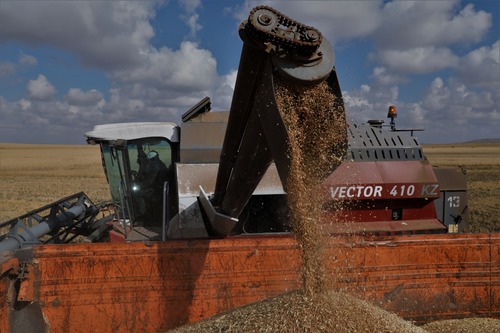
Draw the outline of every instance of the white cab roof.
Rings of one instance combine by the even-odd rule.
[[[179,128],[176,124],[169,122],[137,122],[133,123],[120,123],[112,124],[96,125],[92,131],[85,133],[85,136],[91,141],[105,141],[122,139],[127,140],[131,140],[149,137],[160,137],[165,138],[173,142],[179,142]]]

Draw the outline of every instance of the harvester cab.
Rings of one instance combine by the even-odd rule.
[[[173,169],[174,165],[179,159],[179,127],[172,123],[130,123],[124,124],[97,125],[93,131],[86,133],[88,143],[100,145],[103,166],[110,188],[112,200],[119,204],[120,208],[117,212],[124,235],[128,233],[128,229],[132,226],[149,228],[152,238],[159,237],[161,233],[159,231],[170,212],[165,210],[174,206],[168,204],[167,194],[175,190],[174,174]]]

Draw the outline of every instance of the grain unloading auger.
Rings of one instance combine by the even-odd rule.
[[[280,112],[275,93],[275,81],[280,80],[296,86],[314,86],[324,81],[328,82],[329,93],[336,97],[332,104],[320,112],[331,113],[320,117],[336,125],[327,128],[340,133],[334,142],[329,142],[331,155],[325,177],[337,167],[339,158],[345,155],[347,144],[344,107],[337,76],[334,67],[334,53],[330,44],[316,29],[297,22],[269,7],[261,6],[252,10],[247,21],[242,23],[239,30],[240,36],[244,41],[235,88],[222,150],[213,197],[209,200],[202,188],[200,200],[212,227],[219,234],[230,235],[238,224],[238,218],[271,164],[274,160],[282,184],[286,189],[290,171],[290,132]]]
[[[171,123],[142,123],[99,125],[86,135],[90,144],[100,144],[104,167],[116,208],[112,221],[94,219],[93,205],[81,201],[89,209],[90,218],[63,218],[59,213],[69,209],[76,215],[82,213],[77,201],[41,216],[37,211],[30,220],[35,227],[39,221],[55,217],[63,224],[77,224],[86,228],[71,228],[83,236],[84,243],[66,244],[27,244],[23,249],[0,252],[0,332],[159,332],[301,287],[301,251],[287,224],[286,194],[289,160],[285,153],[290,137],[282,123],[284,115],[278,107],[276,83],[289,82],[293,85],[316,86],[327,84],[329,92],[338,97],[325,114],[343,120],[343,106],[337,77],[333,67],[333,53],[319,31],[298,23],[267,7],[257,7],[242,26],[243,51],[231,112],[211,112],[208,97],[183,115],[181,127]],[[322,221],[330,226],[330,232],[344,234],[328,239],[325,245],[326,269],[337,275],[338,286],[406,318],[421,322],[471,316],[500,317],[500,236],[496,234],[464,234],[468,227],[465,175],[461,169],[432,168],[425,158],[421,146],[411,133],[384,126],[379,122],[368,124],[349,122],[331,154],[345,158],[331,161],[322,178],[320,195],[328,202],[325,207],[337,207],[336,202],[350,203],[336,209],[326,209]]]

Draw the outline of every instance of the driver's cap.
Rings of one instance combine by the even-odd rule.
[[[150,159],[152,159],[157,156],[158,156],[158,153],[155,151],[151,151],[147,154],[147,158]]]

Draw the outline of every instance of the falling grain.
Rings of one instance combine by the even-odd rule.
[[[299,86],[275,78],[275,91],[278,108],[288,133],[288,145],[290,161],[289,177],[286,186],[290,211],[290,222],[293,232],[302,250],[303,268],[303,283],[305,292],[309,295],[327,290],[331,284],[325,271],[324,258],[323,233],[320,222],[323,203],[321,194],[321,183],[339,165],[346,150],[346,135],[345,114],[338,97],[332,93],[327,83],[323,82],[315,86]]]

